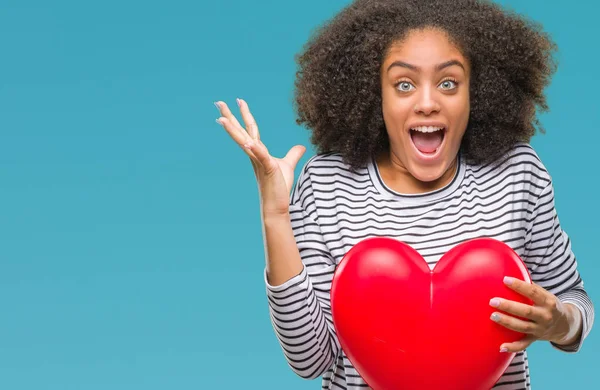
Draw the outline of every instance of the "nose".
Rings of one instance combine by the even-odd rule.
[[[414,107],[415,113],[420,113],[426,115],[430,115],[435,112],[439,112],[440,106],[436,99],[435,95],[436,94],[429,89],[430,88],[426,88],[418,95],[418,99]]]

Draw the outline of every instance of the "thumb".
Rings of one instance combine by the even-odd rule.
[[[290,149],[284,158],[283,158],[290,166],[295,167],[302,156],[305,153],[306,149],[304,146],[300,145],[296,145]]]
[[[501,347],[501,351],[506,352],[519,352],[524,350],[528,347],[538,338],[530,334],[518,341],[510,343],[504,344]]]

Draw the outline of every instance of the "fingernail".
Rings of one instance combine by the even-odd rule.
[[[220,118],[215,120],[217,124],[222,125],[221,120]]]
[[[491,319],[494,321],[498,321],[500,319],[500,315],[498,313],[494,313],[491,315]]]
[[[236,100],[239,107],[241,107],[241,99],[237,98]]]
[[[501,354],[502,353],[508,352],[508,349],[504,347],[503,346],[500,350]]]
[[[504,277],[504,283],[508,285],[511,285],[514,279],[515,278],[510,277],[506,276],[508,277]]]
[[[499,299],[495,298],[494,298],[490,300],[490,305],[493,307],[498,307],[500,303]]]
[[[214,102],[214,104],[219,111],[220,111],[220,106],[219,102]]]

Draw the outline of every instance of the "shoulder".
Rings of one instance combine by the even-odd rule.
[[[505,180],[512,178],[514,180],[524,181],[539,187],[547,187],[552,181],[551,176],[539,155],[531,145],[527,143],[517,143],[493,163],[482,165],[471,166],[477,176],[494,177]]]
[[[539,155],[531,145],[527,143],[517,143],[506,155],[507,160],[516,170],[528,172],[531,176],[531,179],[538,181],[542,184],[547,185],[552,182],[551,176]]]
[[[314,195],[318,193],[322,198],[331,198],[337,190],[347,188],[362,188],[369,184],[369,180],[368,165],[357,170],[353,170],[349,164],[345,162],[343,156],[339,153],[323,153],[317,154],[308,158],[301,168],[295,184],[296,192],[304,194],[309,193]]]
[[[547,172],[545,167],[542,162],[541,158],[531,144],[527,143],[520,143],[515,144],[512,148],[508,150],[505,156],[509,161],[519,163],[541,171]]]
[[[308,179],[310,180],[318,178],[322,179],[319,181],[340,181],[356,179],[357,176],[361,176],[367,174],[367,166],[364,167],[357,170],[353,170],[340,153],[333,152],[331,153],[325,153],[317,154],[309,158],[303,166],[300,173],[300,178]]]

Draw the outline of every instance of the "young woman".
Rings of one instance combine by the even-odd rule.
[[[567,234],[561,228],[554,205],[552,178],[528,142],[539,126],[535,109],[547,109],[543,91],[555,69],[552,57],[554,43],[538,26],[487,1],[463,0],[358,0],[349,5],[311,38],[300,57],[296,93],[298,122],[312,130],[312,140],[319,153],[308,160],[292,193],[294,169],[306,148],[295,145],[282,160],[271,156],[259,136],[258,128],[246,102],[238,99],[245,129],[224,102],[217,102],[222,126],[250,157],[259,185],[266,254],[265,278],[274,329],[291,368],[304,379],[322,376],[323,389],[355,389],[368,387],[340,347],[331,318],[330,291],[334,269],[347,251],[364,238],[375,236],[394,237],[416,248],[432,268],[443,254],[457,244],[476,237],[491,237],[510,245],[526,263],[534,284],[507,281],[511,288],[535,301],[533,307],[493,298],[489,304],[498,309],[489,320],[528,335],[521,341],[498,346],[502,352],[517,352],[512,363],[494,387],[505,389],[522,389],[530,386],[525,348],[538,339],[550,342],[557,350],[577,352],[593,324],[593,306],[584,289]]]

